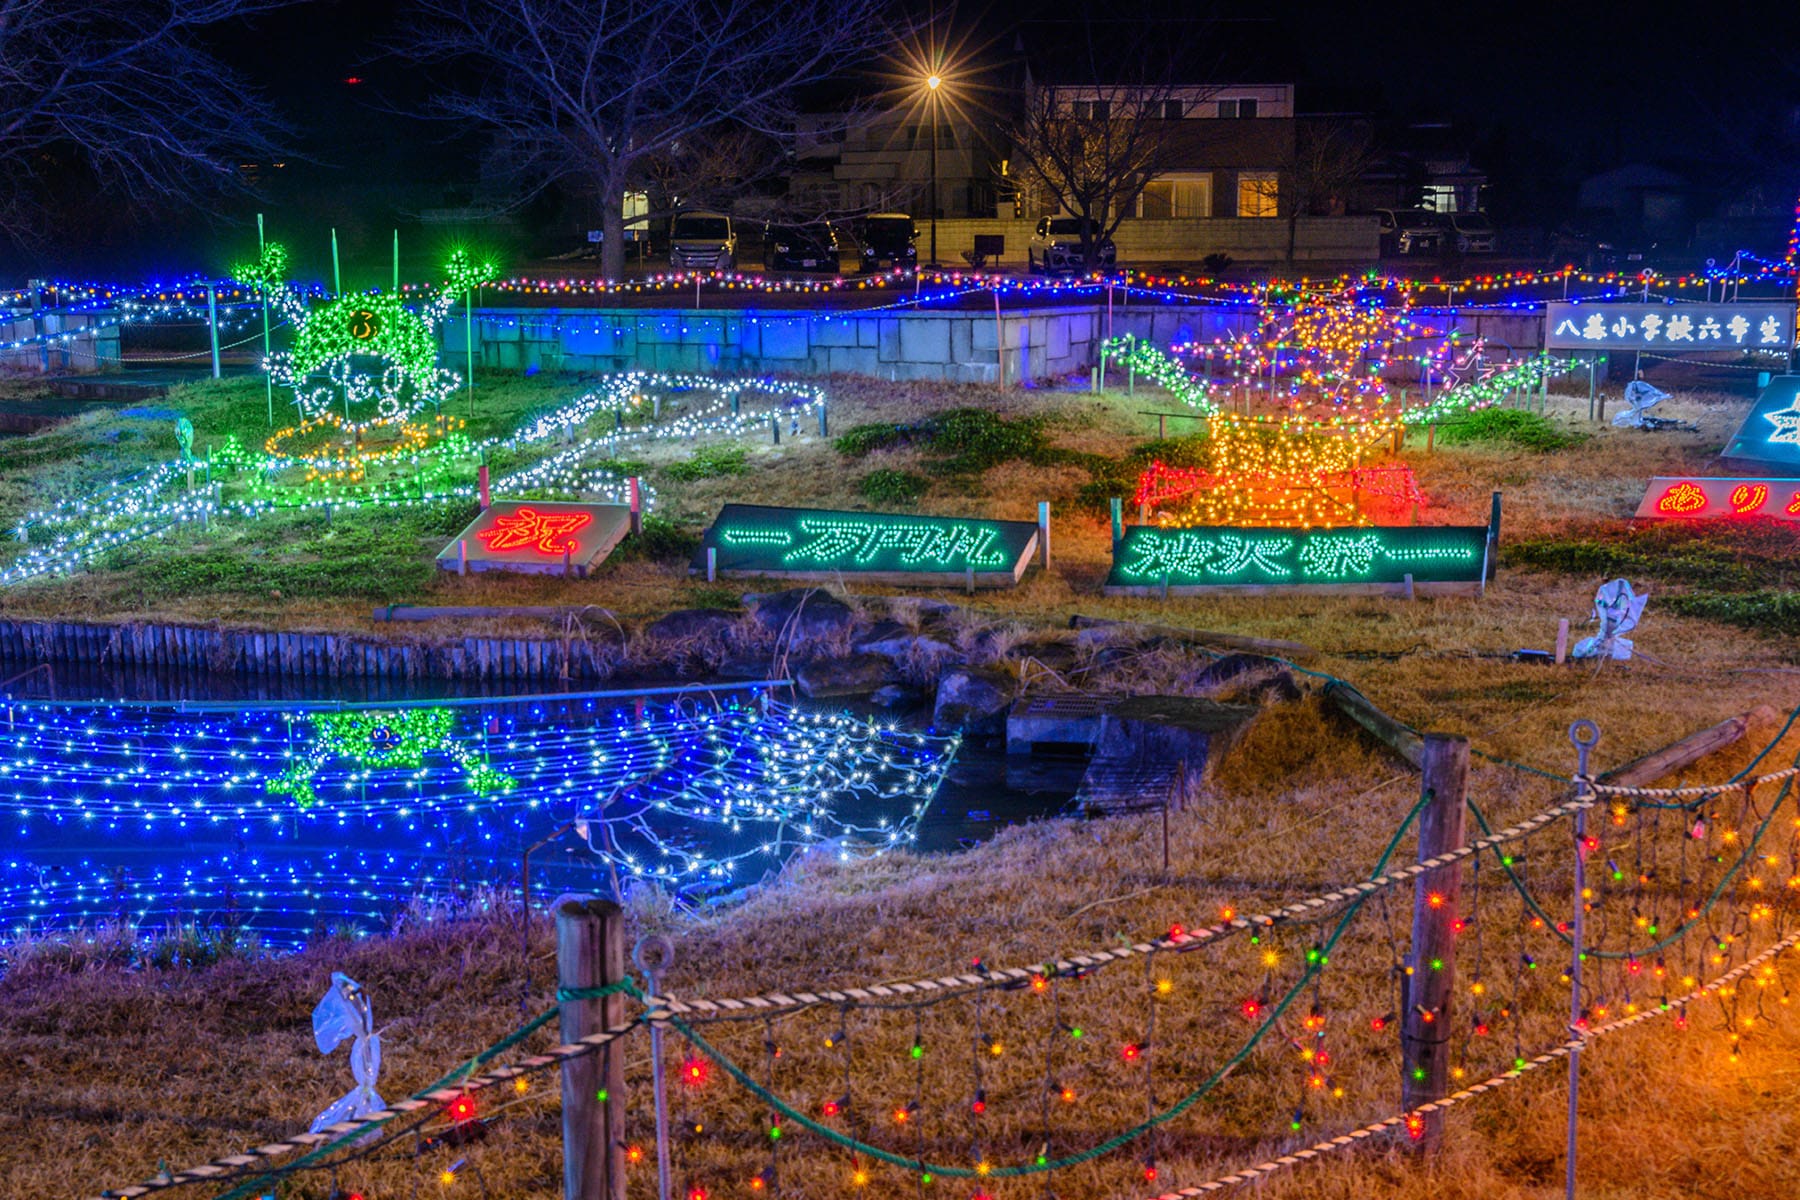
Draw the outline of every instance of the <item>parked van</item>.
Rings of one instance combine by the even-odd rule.
[[[700,211],[678,213],[670,226],[670,268],[678,270],[735,270],[737,242],[731,216],[722,213]]]

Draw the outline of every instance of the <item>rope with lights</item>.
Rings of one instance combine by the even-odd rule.
[[[985,968],[955,975],[836,989],[782,991],[722,999],[684,999],[672,996],[647,995],[645,1021],[670,1022],[683,1017],[717,1021],[827,1004],[839,1005],[898,1000],[942,1000],[978,989],[1008,989],[1032,985],[1034,981],[1088,972],[1100,967],[1154,953],[1192,950],[1225,936],[1318,916],[1344,903],[1356,901],[1503,844],[1528,836],[1557,820],[1597,804],[1592,796],[1565,802],[1437,856],[1263,913],[1231,916],[1212,925],[1191,929],[1177,928],[1164,936],[1121,947],[1102,949],[1023,967]]]
[[[1796,932],[1749,960],[1673,1001],[1590,1028],[1581,1036],[1547,1050],[1509,1070],[1408,1111],[1203,1183],[1161,1193],[1151,1200],[1179,1200],[1206,1195],[1263,1178],[1285,1168],[1311,1161],[1401,1127],[1412,1129],[1424,1115],[1439,1112],[1517,1081],[1528,1073],[1561,1060],[1596,1039],[1661,1017],[1723,988],[1800,945],[1800,932]]]

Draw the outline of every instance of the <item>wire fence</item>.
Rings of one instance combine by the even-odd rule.
[[[623,1094],[597,1097],[621,1125],[625,1193],[633,1196],[840,1195],[848,1188],[928,1193],[936,1180],[996,1194],[1203,1196],[1374,1141],[1425,1139],[1434,1115],[1509,1087],[1598,1039],[1660,1019],[1714,1025],[1736,1051],[1784,987],[1779,963],[1800,941],[1791,927],[1800,856],[1792,794],[1800,765],[1756,772],[1789,731],[1795,717],[1742,773],[1718,785],[1632,789],[1563,776],[1573,794],[1496,829],[1480,803],[1467,804],[1480,835],[1399,867],[1437,796],[1427,785],[1361,879],[1251,914],[1230,913],[1134,939],[1002,967],[975,959],[967,969],[935,977],[822,984],[730,997],[672,994],[652,974],[559,991],[558,1003],[402,1102],[310,1134],[295,1135],[104,1194],[116,1198],[211,1184],[220,1200],[266,1194],[280,1180],[328,1175],[335,1194],[381,1195],[466,1180],[484,1196],[503,1179],[547,1189],[557,1141],[541,1119],[560,1103],[556,1088],[532,1088],[533,1077],[600,1050],[628,1053]],[[559,1010],[628,996],[633,1015],[588,1037],[531,1050]],[[1440,1092],[1405,1107],[1396,1082],[1422,1082],[1425,1061],[1447,1062]],[[1414,933],[1440,919],[1452,937],[1442,958],[1422,954]],[[1434,975],[1447,985],[1435,1008],[1420,1003]],[[1579,964],[1572,950],[1577,906],[1586,928]]]

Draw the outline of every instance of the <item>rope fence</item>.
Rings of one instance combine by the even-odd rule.
[[[1585,1045],[1715,995],[1735,1041],[1740,996],[1730,985],[1800,947],[1788,925],[1787,889],[1764,893],[1762,873],[1784,857],[1772,843],[1800,765],[1749,775],[1792,727],[1793,718],[1742,774],[1723,784],[1652,788],[1599,784],[1582,771],[1554,778],[1576,794],[1497,829],[1458,785],[1451,800],[1474,817],[1479,835],[1437,851],[1425,816],[1436,798],[1430,776],[1365,879],[1269,909],[1027,964],[904,980],[786,989],[720,998],[687,997],[660,987],[658,976],[557,989],[559,1006],[622,995],[641,1007],[621,1025],[535,1053],[522,1050],[561,1009],[541,1013],[408,1099],[318,1131],[284,1138],[100,1195],[125,1200],[191,1184],[224,1185],[216,1200],[241,1200],[302,1172],[372,1171],[428,1153],[421,1127],[461,1102],[645,1032],[655,1087],[598,1094],[602,1105],[623,1105],[627,1127],[656,1133],[657,1195],[706,1197],[735,1179],[766,1195],[812,1195],[838,1171],[861,1187],[876,1168],[897,1170],[915,1181],[1041,1179],[1064,1194],[1098,1185],[1119,1194],[1117,1177],[1089,1173],[1135,1162],[1152,1184],[1160,1161],[1187,1162],[1231,1113],[1264,1112],[1290,1086],[1296,1095],[1286,1134],[1254,1133],[1278,1146],[1313,1123],[1352,1127],[1153,1199],[1207,1196],[1396,1133],[1419,1139],[1437,1115],[1579,1053]],[[1370,1093],[1388,1087],[1395,1031],[1408,1077],[1430,1060],[1456,1064],[1448,1078],[1475,1077],[1369,1120]],[[1420,923],[1441,920],[1456,933],[1454,959],[1419,958]],[[1457,1020],[1418,989],[1440,970],[1459,973]],[[1388,903],[1396,887],[1415,884],[1411,938]],[[1545,835],[1599,807],[1612,823],[1591,833]],[[1403,867],[1389,861],[1416,829],[1422,857]],[[665,1035],[685,1054],[667,1097]],[[1228,1080],[1248,1074],[1256,1085],[1200,1108]],[[1587,914],[1589,941],[1558,912],[1578,903]],[[1248,961],[1198,955],[1230,945],[1249,950]],[[1144,982],[1102,968],[1135,961],[1144,967]],[[1700,816],[1667,800],[1719,800]],[[1399,983],[1399,1003],[1384,998],[1383,977]],[[1086,1093],[1095,1095],[1096,1117],[1079,1119]],[[1800,872],[1800,836],[1784,852]],[[1588,971],[1564,965],[1576,945]],[[642,1098],[653,1090],[656,1110],[651,1125]],[[1765,804],[1758,789],[1776,783],[1780,793]],[[707,1090],[713,1072],[731,1086]]]

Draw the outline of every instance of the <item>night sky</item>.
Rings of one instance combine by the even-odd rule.
[[[1768,195],[1789,197],[1800,182],[1800,67],[1791,9],[1769,5],[1641,6],[1432,3],[1295,5],[1047,3],[935,6],[941,26],[987,61],[1006,57],[1020,28],[1029,42],[1127,33],[1147,19],[1237,81],[1296,81],[1302,111],[1367,113],[1397,128],[1414,121],[1448,121],[1492,179],[1493,206],[1502,217],[1550,225],[1573,204],[1573,185],[1584,175],[1638,160],[1674,166],[1729,191],[1760,181]],[[479,171],[480,141],[402,114],[422,107],[431,89],[420,71],[387,52],[406,20],[404,0],[309,0],[217,34],[220,54],[260,87],[293,129],[295,153],[260,200],[232,201],[224,225],[149,223],[112,214],[91,218],[56,251],[63,265],[98,268],[95,258],[145,269],[214,269],[233,253],[257,210],[311,241],[336,224],[351,256],[369,255],[418,210],[472,200]],[[573,226],[543,206],[524,214],[527,226]]]

